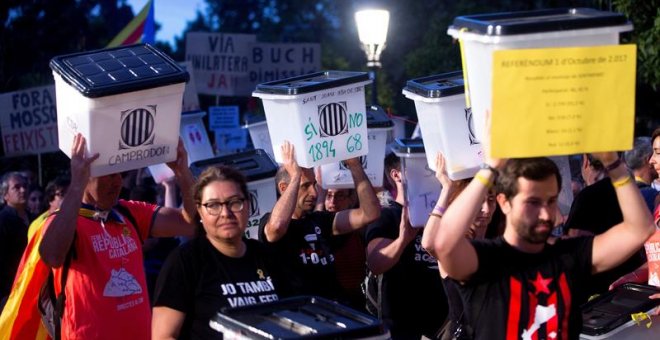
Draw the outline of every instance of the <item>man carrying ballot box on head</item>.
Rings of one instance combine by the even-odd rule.
[[[346,303],[348,296],[342,290],[337,278],[335,267],[334,250],[337,235],[348,233],[362,228],[379,217],[380,205],[373,188],[362,167],[358,157],[343,161],[350,170],[354,181],[359,203],[358,208],[344,210],[334,213],[322,211],[314,211],[318,192],[316,179],[313,169],[301,168],[295,158],[294,146],[286,141],[281,148],[283,164],[276,174],[276,182],[278,191],[281,195],[270,214],[264,216],[260,222],[259,240],[272,245],[283,262],[296,294],[303,295],[317,295]]]
[[[98,154],[86,157],[86,140],[80,133],[74,137],[71,158],[71,182],[58,211],[52,214],[46,222],[42,241],[39,249],[42,260],[54,271],[55,292],[59,295],[63,266],[68,268],[64,292],[66,297],[61,327],[62,339],[151,339],[151,312],[143,264],[142,243],[148,236],[165,237],[178,235],[193,236],[195,229],[192,218],[195,213],[195,205],[190,190],[193,185],[192,175],[187,165],[187,154],[180,140],[177,150],[177,160],[167,164],[174,172],[183,197],[183,210],[156,206],[143,202],[118,200],[123,182],[119,173],[90,178],[90,165],[98,158]]]
[[[551,245],[546,242],[554,225],[561,180],[560,173],[554,162],[546,158],[504,159],[490,158],[489,118],[484,140],[485,163],[468,186],[448,208],[441,221],[441,226],[434,244],[443,267],[451,278],[461,282],[460,291],[466,302],[465,319],[474,339],[578,339],[582,326],[580,306],[585,300],[584,291],[593,275],[610,269],[620,264],[638,250],[654,230],[650,213],[634,181],[615,151],[592,154],[605,166],[614,187],[624,220],[601,235],[562,239]],[[464,237],[490,188],[496,183],[497,201],[506,217],[506,228],[503,236],[492,240],[469,240]]]

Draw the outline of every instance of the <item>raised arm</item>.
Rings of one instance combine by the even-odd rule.
[[[159,340],[176,339],[179,337],[181,329],[185,320],[186,315],[182,312],[175,309],[163,306],[157,306],[153,308],[152,325],[152,340]]]
[[[380,203],[371,184],[362,167],[359,157],[355,157],[345,161],[345,165],[350,169],[352,175],[359,201],[359,207],[338,212],[335,216],[333,227],[333,234],[341,234],[350,232],[359,229],[376,220],[380,215]]]
[[[79,133],[74,136],[70,165],[71,167],[71,182],[63,198],[61,205],[43,231],[43,238],[39,247],[39,252],[42,259],[48,266],[56,268],[62,266],[73,241],[77,224],[77,218],[87,184],[90,178],[90,164],[99,157],[98,153],[90,157],[86,157],[85,153],[86,147],[86,139]]]
[[[314,210],[317,211],[325,211],[325,201],[327,194],[327,190],[323,188],[322,175],[321,167],[319,166],[314,168],[315,177],[317,181],[317,201]]]
[[[437,259],[437,255],[434,242],[437,237],[437,234],[440,227],[440,221],[443,214],[447,210],[449,197],[454,191],[456,183],[449,178],[446,168],[446,163],[443,155],[439,152],[436,158],[436,177],[442,185],[442,189],[432,213],[430,215],[424,228],[422,240],[422,247],[433,256]]]
[[[410,242],[414,240],[420,230],[412,228],[409,221],[408,207],[404,205],[402,212],[401,220],[399,228],[399,236],[395,239],[391,239],[382,237],[371,240],[367,246],[367,265],[372,272],[377,275],[385,272],[392,268],[399,260],[404,250]],[[386,223],[390,221],[382,221]]]
[[[651,215],[639,190],[634,180],[618,157],[617,152],[608,152],[604,153],[594,153],[593,156],[600,160],[609,172],[609,176],[614,187],[623,217],[623,221],[609,229],[605,233],[598,235],[594,238],[592,253],[592,273],[598,273],[608,270],[620,264],[640,249],[644,243],[655,231]]]
[[[478,270],[478,260],[476,250],[472,244],[465,236],[481,207],[482,203],[488,192],[489,188],[493,186],[500,168],[505,164],[506,160],[491,157],[490,148],[490,131],[491,121],[490,113],[486,111],[486,127],[482,141],[482,146],[485,157],[484,161],[485,169],[479,170],[470,183],[452,203],[447,209],[440,222],[440,228],[435,239],[433,247],[437,255],[437,259],[442,265],[443,270],[451,277],[456,280],[463,281],[467,280]]]
[[[176,178],[169,178],[162,181],[161,184],[164,189],[164,199],[163,206],[168,207],[177,208],[177,201]]]
[[[193,236],[196,230],[194,220],[196,213],[196,205],[193,198],[192,188],[194,183],[193,177],[188,165],[188,157],[185,148],[181,139],[179,139],[177,150],[177,160],[166,164],[174,171],[176,181],[181,191],[183,205],[183,209],[179,209],[175,207],[163,207],[159,209],[155,218],[151,231],[151,236],[158,237],[183,236]]]
[[[295,158],[295,153],[294,146],[287,141],[281,146],[281,150],[283,161],[283,165],[289,176],[290,180],[283,191],[281,196],[277,201],[274,206],[269,219],[265,226],[265,236],[269,242],[275,242],[282,238],[286,233],[293,214],[295,209],[300,184],[302,176],[302,170],[299,166]],[[278,187],[281,184],[277,183]]]

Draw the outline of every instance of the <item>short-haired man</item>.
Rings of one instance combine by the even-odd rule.
[[[331,212],[336,212],[348,209],[355,208],[357,204],[357,197],[356,193],[354,189],[331,189],[327,189],[324,202],[325,210]]]
[[[272,245],[285,263],[285,268],[290,271],[289,276],[296,294],[317,295],[346,302],[347,296],[341,289],[336,276],[334,253],[334,241],[337,235],[345,234],[363,227],[379,217],[380,206],[374,190],[365,173],[358,158],[349,159],[344,162],[351,172],[360,204],[358,208],[345,210],[334,213],[313,210],[317,200],[317,184],[313,169],[301,168],[296,161],[293,145],[287,142],[282,145],[281,151],[284,161],[276,176],[277,189],[281,195],[271,212],[262,219],[259,232],[259,239]]]
[[[0,198],[4,201],[5,205],[0,211],[0,312],[10,292],[16,271],[25,247],[27,243],[27,233],[30,217],[26,211],[28,190],[27,181],[19,172],[9,172],[3,176],[0,185]]]
[[[447,301],[443,288],[436,259],[425,251],[422,246],[422,228],[413,228],[409,221],[405,199],[404,182],[401,160],[395,153],[389,153],[385,159],[385,176],[394,183],[396,190],[395,200],[390,202],[388,206],[382,207],[379,219],[368,226],[366,231],[367,251],[367,266],[374,275],[382,275],[380,297],[381,302],[379,308],[383,320],[390,330],[393,339],[419,339],[423,336],[433,338],[442,325],[447,315]],[[433,312],[428,312],[428,308],[432,308]],[[421,309],[420,304],[427,305]]]
[[[634,182],[615,152],[593,154],[609,173],[623,216],[623,221],[600,235],[561,239],[552,245],[546,243],[553,227],[561,178],[555,163],[546,158],[514,159],[508,160],[487,158],[484,169],[479,170],[470,184],[448,208],[441,221],[441,227],[434,244],[443,267],[451,278],[463,282],[460,293],[465,297],[469,328],[474,330],[473,339],[545,338],[578,339],[582,323],[580,304],[585,301],[584,291],[589,284],[591,275],[613,268],[637,251],[654,230],[650,214]],[[484,197],[497,177],[497,201],[506,217],[506,228],[503,236],[493,240],[468,241],[464,236],[477,213]],[[485,154],[489,155],[488,146],[484,143]]]
[[[70,256],[70,264],[65,289],[66,299],[62,322],[61,338],[98,339],[151,339],[151,313],[145,278],[141,241],[150,236],[194,235],[194,222],[195,206],[190,190],[194,180],[187,165],[187,156],[181,140],[177,148],[177,160],[167,164],[174,172],[183,195],[184,210],[161,207],[142,202],[118,200],[121,189],[122,179],[119,173],[90,178],[90,165],[99,155],[86,156],[86,140],[80,133],[74,137],[71,158],[71,182],[58,211],[50,216],[46,222],[39,250],[42,260],[55,271],[55,291],[60,292],[59,282],[65,260]]]

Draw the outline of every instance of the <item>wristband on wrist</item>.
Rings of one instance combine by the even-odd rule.
[[[612,179],[612,184],[614,188],[618,188],[623,186],[627,184],[632,182],[632,177],[628,175],[626,175],[626,176],[620,179],[616,180],[616,181]]]
[[[608,172],[609,172],[617,168],[623,163],[621,158],[618,158],[618,159],[609,165],[605,166],[605,170]]]
[[[435,206],[433,210],[433,211],[438,213],[441,214],[441,215],[445,213],[446,209],[445,207],[437,206]]]
[[[442,214],[434,213],[433,212],[429,214],[430,217],[434,217],[441,218],[442,216]]]
[[[490,189],[493,185],[493,183],[488,179],[482,176],[482,175],[478,173],[473,177]]]

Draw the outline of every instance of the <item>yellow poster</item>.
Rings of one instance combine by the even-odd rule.
[[[494,157],[510,158],[560,155],[604,151],[614,151],[631,149],[633,140],[636,63],[636,45],[608,45],[607,46],[508,50],[495,51],[493,56],[491,149]]]

